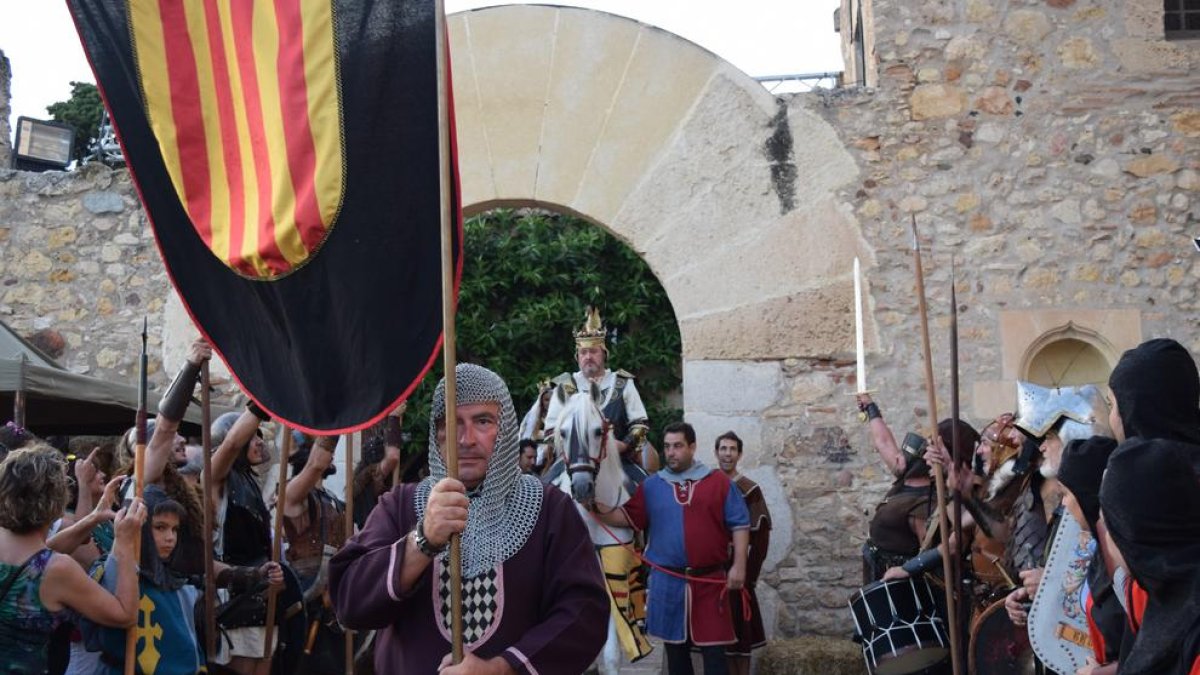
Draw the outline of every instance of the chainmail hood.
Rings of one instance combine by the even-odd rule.
[[[518,422],[507,385],[496,373],[475,364],[459,364],[456,369],[456,401],[459,406],[493,401],[500,406],[500,424],[493,453],[489,461],[485,478],[477,488],[469,492],[470,502],[466,529],[462,536],[462,571],[464,579],[474,578],[505,561],[523,547],[537,521],[542,501],[542,485],[536,477],[522,474],[519,467]],[[418,518],[423,518],[432,485],[447,476],[447,470],[437,442],[437,423],[445,418],[445,379],[437,385],[433,398],[429,430],[429,459],[430,475],[418,485],[414,498],[414,505]]]

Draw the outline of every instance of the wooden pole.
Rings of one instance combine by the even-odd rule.
[[[289,428],[281,424],[283,435],[275,509],[271,561],[279,563],[281,559],[283,532],[283,515],[286,496],[288,461],[292,446],[292,434]],[[272,646],[275,630],[275,617],[277,601],[277,587],[271,586],[268,591],[263,659],[270,659],[274,651]]]
[[[933,468],[938,504],[939,526],[947,549],[943,557],[943,573],[945,578],[947,615],[953,675],[961,675],[959,639],[958,613],[954,597],[957,584],[953,576],[952,553],[949,546],[949,535],[951,531],[945,506],[946,496],[945,476],[941,466],[934,464]],[[928,324],[925,288],[918,233],[914,214],[912,221],[914,267],[916,279],[916,293],[918,302],[923,344],[923,351],[928,404],[932,433],[936,443],[938,418]]]
[[[204,577],[204,618],[205,640],[204,648],[207,662],[211,663],[216,654],[215,601],[214,544],[213,538],[215,513],[213,507],[211,455],[211,423],[210,378],[209,362],[205,360],[201,365],[201,436],[203,463],[202,482]]]
[[[953,465],[958,471],[963,468],[963,459],[959,446],[960,438],[958,425],[960,416],[957,302],[955,285],[956,279],[955,260],[951,256],[951,281],[950,298],[951,304],[950,327],[951,394],[952,444],[951,452]],[[966,617],[966,596],[958,581],[962,579],[961,556],[957,555],[948,556],[952,561],[952,578],[955,583],[954,593],[948,597],[948,601],[956,597],[956,616]],[[966,545],[963,539],[962,522],[962,500],[957,490],[952,490],[953,508],[951,512],[953,532],[958,548]]]
[[[354,514],[353,510],[354,496],[354,486],[353,475],[355,438],[360,434],[355,433],[346,435],[346,451],[344,463],[345,473],[345,505],[344,518],[345,536],[348,540],[354,533]],[[345,647],[344,665],[346,675],[354,675],[354,631],[347,628],[344,633]]]
[[[144,491],[145,458],[147,439],[147,322],[144,317],[140,358],[138,401],[135,426],[134,499],[141,499]],[[126,638],[124,669],[125,675],[134,675],[136,668],[136,651],[141,615],[140,602],[135,623],[127,629]],[[140,566],[142,533],[140,531],[134,541],[134,559],[136,564]]]
[[[16,426],[24,428],[25,424],[25,394],[23,390],[14,391],[13,408],[13,422]]]
[[[435,0],[435,41],[437,69],[440,206],[442,266],[443,349],[445,381],[445,461],[448,477],[458,478],[458,459],[456,417],[456,342],[455,319],[456,304],[454,294],[455,274],[454,247],[455,221],[451,196],[449,98],[448,83],[448,49],[446,34],[444,0]],[[450,540],[449,561],[452,651],[453,663],[461,663],[463,657],[461,553],[461,541],[459,535],[453,535]]]

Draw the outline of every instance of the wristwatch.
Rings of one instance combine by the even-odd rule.
[[[435,557],[444,551],[446,547],[445,544],[439,547],[432,545],[425,535],[423,529],[423,521],[420,521],[413,533],[414,537],[414,542],[420,552],[429,557]]]

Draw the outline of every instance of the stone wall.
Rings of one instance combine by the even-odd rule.
[[[3,50],[0,50],[0,167],[8,167],[11,149],[11,137],[12,133],[10,116],[11,112],[11,65]]]
[[[863,13],[871,18],[878,87],[773,99],[742,74],[677,38],[607,15],[577,10],[520,7],[481,10],[451,21],[458,95],[464,194],[476,210],[496,204],[533,203],[570,209],[616,231],[650,262],[671,295],[684,335],[684,409],[700,433],[703,460],[716,433],[732,428],[747,439],[746,472],[763,484],[777,522],[761,592],[771,626],[784,635],[850,633],[846,598],[860,583],[859,551],[870,513],[889,481],[855,415],[850,260],[862,257],[871,316],[867,329],[869,382],[897,436],[924,423],[926,404],[909,244],[909,217],[915,214],[925,246],[935,364],[939,377],[946,372],[951,253],[957,261],[963,411],[976,426],[1012,404],[1011,387],[1032,349],[1057,331],[1094,340],[1110,360],[1143,337],[1169,336],[1200,352],[1196,290],[1200,272],[1189,238],[1200,230],[1200,84],[1197,42],[1165,42],[1155,31],[1152,0],[873,0]],[[75,174],[0,172],[0,316],[25,336],[61,337],[61,362],[79,372],[132,380],[140,318],[167,328],[152,336],[154,381],[161,386],[189,329],[177,299],[173,299],[127,173],[92,167]],[[644,172],[615,182],[595,172],[600,164]],[[565,38],[540,51],[538,26]],[[593,88],[611,80],[625,87],[623,98]],[[655,95],[678,99],[686,87],[689,104],[657,105]],[[949,393],[941,377],[938,412],[949,414]],[[564,106],[590,101],[586,116]]]
[[[1161,3],[1117,0],[874,0],[873,5],[879,88],[792,98],[790,111],[818,113],[832,124],[862,170],[859,180],[840,193],[853,208],[876,257],[865,272],[879,333],[868,360],[869,382],[897,436],[923,423],[926,406],[908,221],[915,214],[924,244],[935,364],[939,379],[939,414],[948,415],[948,324],[951,256],[956,260],[963,414],[977,426],[1013,404],[1011,381],[1020,375],[1016,364],[1037,334],[1073,323],[1112,347],[1113,358],[1143,337],[1169,336],[1200,354],[1197,290],[1200,268],[1190,238],[1200,232],[1200,43],[1162,40]],[[777,404],[763,408],[765,464],[775,466],[797,521],[791,551],[766,578],[782,599],[778,628],[785,634],[848,631],[845,597],[859,582],[858,550],[870,511],[888,481],[847,396],[854,370],[849,361],[792,359],[777,364]]]
[[[128,173],[93,163],[81,171],[32,173],[0,170],[0,241],[5,255],[0,260],[0,317],[21,335],[31,339],[71,371],[134,382],[143,315],[155,326],[160,326],[169,285]],[[163,384],[160,330],[152,330],[149,370],[155,383]]]

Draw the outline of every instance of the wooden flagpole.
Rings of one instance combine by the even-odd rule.
[[[204,648],[207,662],[211,662],[216,655],[215,602],[214,550],[213,545],[214,517],[212,487],[210,378],[209,361],[205,360],[201,365],[201,435],[203,462],[202,483],[204,578],[204,618],[205,640]]]
[[[455,282],[454,241],[455,218],[452,212],[450,165],[448,62],[444,0],[435,0],[435,34],[438,123],[442,279],[443,357],[445,380],[445,461],[448,477],[458,478],[458,460],[456,412],[456,346],[454,286]],[[463,658],[461,543],[459,535],[453,535],[450,540],[449,561],[452,652],[453,664],[461,663]]]
[[[283,516],[287,485],[289,456],[292,448],[292,432],[286,425],[280,424],[283,433],[275,509],[271,559],[272,562],[280,563],[282,552],[283,526]],[[271,586],[268,591],[265,630],[265,638],[262,659],[270,659],[274,653],[273,644],[275,629],[275,617],[277,602],[277,590],[275,586]]]
[[[147,435],[147,321],[144,317],[141,347],[138,398],[135,427],[134,499],[142,499],[144,490],[144,476]],[[136,652],[141,614],[139,606],[137,620],[127,629],[124,668],[125,675],[134,675],[136,668]],[[134,541],[134,562],[140,567],[142,534],[140,530]]]
[[[941,466],[934,464],[933,468],[938,504],[938,526],[943,534],[943,540],[946,544],[946,551],[943,557],[943,570],[946,586],[946,604],[953,675],[961,675],[959,627],[955,594],[958,585],[953,576],[952,553],[949,546],[950,527],[946,507],[946,488],[944,472]],[[918,302],[923,344],[923,351],[928,404],[933,440],[937,441],[938,414],[929,335],[925,287],[918,234],[914,214],[912,221],[914,267],[916,280],[916,293]]]
[[[345,536],[347,540],[354,534],[354,486],[353,475],[355,439],[358,433],[346,434],[346,452],[344,461],[345,477],[345,503],[344,520]],[[354,669],[354,631],[347,628],[344,632],[344,644],[345,648],[344,667],[346,675],[353,675]]]

